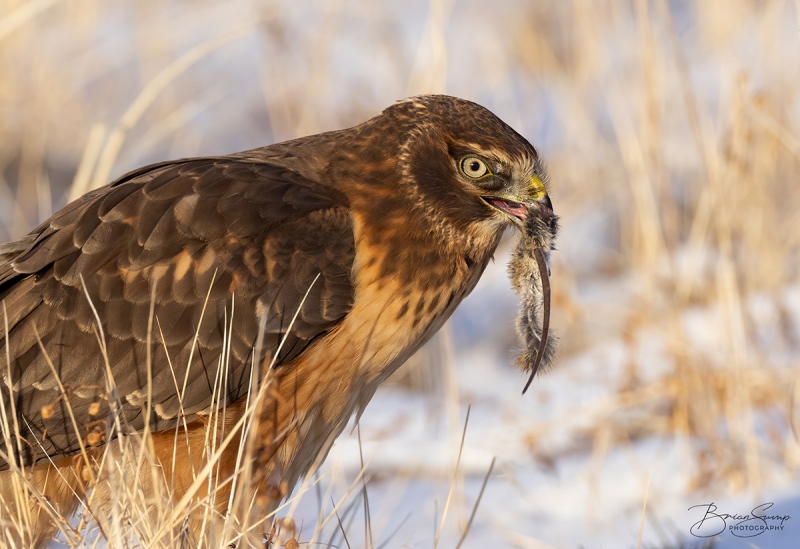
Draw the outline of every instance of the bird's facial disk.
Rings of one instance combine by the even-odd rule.
[[[530,173],[530,169],[518,170],[499,162],[493,162],[482,155],[474,154],[466,154],[457,161],[460,174],[476,187],[480,199],[489,207],[503,215],[519,227],[523,227],[531,204],[540,203],[552,211],[552,205],[541,177],[536,173]],[[536,171],[540,171],[542,166],[535,166]]]

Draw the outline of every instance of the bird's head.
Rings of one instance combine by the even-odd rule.
[[[548,180],[544,166],[533,146],[523,137],[487,109],[470,101],[442,95],[431,95],[411,98],[397,103],[385,110],[383,116],[398,122],[407,129],[401,144],[400,167],[405,175],[404,180],[412,184],[412,191],[423,195],[427,204],[435,205],[436,211],[457,225],[469,224],[471,232],[477,231],[498,233],[507,226],[524,227],[527,213],[533,203],[553,210],[546,186]]]

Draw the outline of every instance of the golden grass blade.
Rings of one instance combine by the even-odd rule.
[[[447,498],[445,502],[439,527],[434,540],[434,549],[438,548],[438,544],[441,537],[451,501],[453,495],[462,455],[464,443],[470,415],[471,406],[468,406],[461,439],[456,465]]]
[[[20,4],[18,8],[12,12],[0,18],[0,40],[1,40],[57,3],[60,0],[29,0]]]
[[[464,531],[455,549],[460,549],[468,534],[475,517],[478,508],[489,479],[493,470],[496,461],[496,457],[493,457],[488,470],[485,476],[480,490]]]
[[[643,502],[638,535],[637,542],[637,549],[642,549],[642,540],[644,528],[644,524],[645,516],[650,484],[652,477],[652,466],[648,476]]]
[[[256,28],[260,21],[254,20],[230,30],[193,48],[168,65],[142,89],[137,97],[120,119],[118,125],[110,133],[98,161],[93,180],[93,189],[108,182],[115,162],[121,150],[127,134],[134,126],[168,85],[188,69],[215,51],[234,41],[246,36]]]
[[[362,486],[362,494],[364,514],[364,518],[365,530],[364,534],[365,538],[365,548],[373,548],[374,544],[372,532],[372,524],[367,487],[367,483],[365,481]],[[357,432],[359,451],[359,456],[361,468],[364,469],[365,465],[363,455],[363,449],[361,435],[360,423],[357,423]]]
[[[248,407],[226,437],[221,441],[219,446],[209,458],[203,468],[195,479],[191,486],[186,490],[183,497],[174,506],[172,512],[172,516],[181,516],[197,493],[205,478],[213,469],[217,461],[230,443],[236,435],[238,430],[244,427],[247,422],[252,421],[251,414],[259,407],[261,402],[266,395],[267,383],[263,383],[255,400],[252,407]],[[311,290],[320,275],[317,275],[309,287],[304,296],[288,327],[287,331],[290,331]],[[277,356],[285,339],[284,338],[279,345],[275,355]],[[163,534],[164,525],[155,533],[159,535]],[[274,365],[275,358],[272,360]]]

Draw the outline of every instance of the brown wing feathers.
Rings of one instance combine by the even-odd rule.
[[[266,316],[264,354],[271,356],[288,330],[278,363],[286,363],[300,353],[313,339],[329,330],[349,311],[353,300],[351,272],[354,255],[352,225],[345,195],[278,163],[243,162],[234,158],[211,158],[160,164],[136,171],[66,207],[25,239],[0,248],[0,298],[5,302],[10,336],[0,335],[0,357],[10,352],[14,395],[23,418],[53,457],[74,453],[79,447],[51,371],[40,348],[37,335],[70,394],[69,401],[81,426],[98,418],[89,415],[89,407],[100,398],[105,368],[95,333],[95,315],[83,292],[87,292],[102,322],[111,369],[123,404],[122,414],[132,430],[143,428],[141,391],[146,385],[145,357],[152,295],[155,299],[151,354],[155,365],[153,401],[160,415],[149,421],[163,427],[178,415],[180,408],[168,356],[181,386],[196,333],[197,342],[182,404],[188,414],[209,406],[227,322],[233,327],[227,401],[237,399],[247,389],[251,353],[258,334],[258,312]],[[313,280],[320,275],[290,332],[288,325]],[[3,382],[3,399],[10,396]],[[54,414],[41,415],[48,406]]]

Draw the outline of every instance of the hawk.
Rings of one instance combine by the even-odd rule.
[[[224,405],[228,429],[245,413],[259,413],[257,443],[251,456],[263,486],[292,486],[324,457],[350,417],[364,409],[379,385],[438,330],[477,283],[507,227],[522,228],[531,204],[550,209],[543,164],[532,145],[488,110],[472,102],[441,94],[403,99],[360,125],[224,156],[172,160],[137,169],[71,203],[22,239],[0,246],[0,389],[5,420],[0,445],[0,470],[33,468],[32,482],[62,516],[75,511],[81,492],[74,470],[86,452],[98,457],[115,437],[149,430],[156,462],[164,464],[177,501],[192,483],[187,468],[173,465],[202,459],[210,412]],[[55,530],[49,518],[41,512],[31,544],[41,546]],[[256,412],[245,403],[268,378],[270,387]],[[4,489],[9,471],[0,473],[0,505],[13,512]],[[235,463],[238,445],[230,444],[220,462]],[[175,437],[177,425],[189,434]]]

